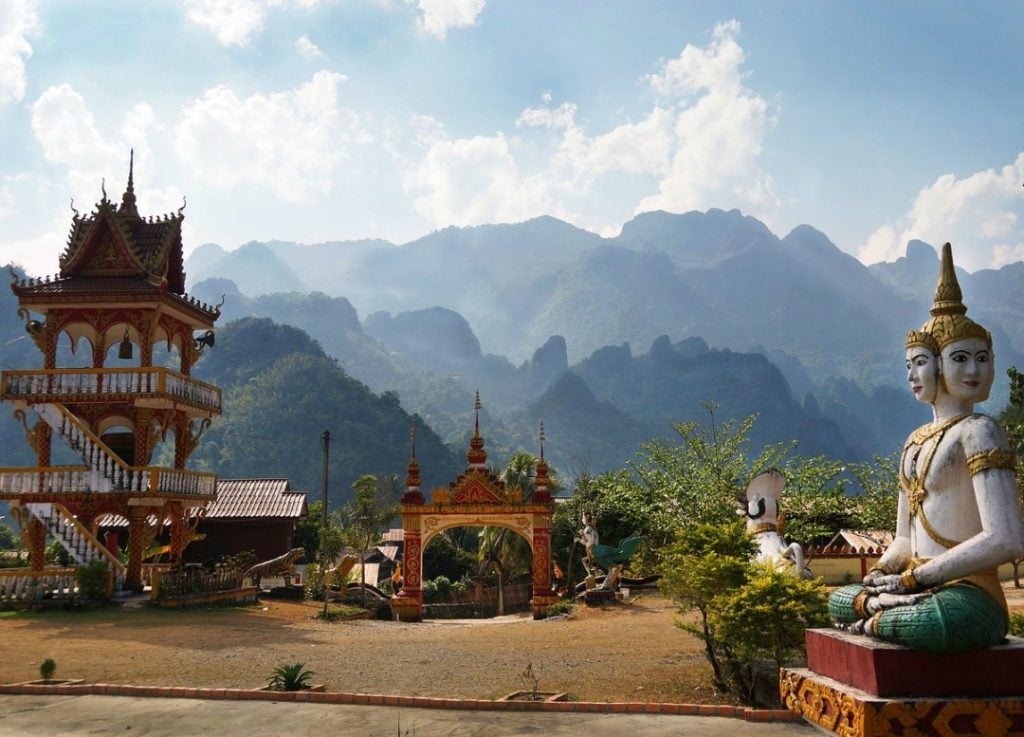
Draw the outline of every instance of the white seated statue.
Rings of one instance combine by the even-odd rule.
[[[861,583],[840,588],[830,598],[830,611],[838,626],[912,648],[936,652],[951,652],[985,648],[1003,641],[1008,629],[1008,610],[997,574],[997,566],[1024,555],[1024,534],[1015,481],[1015,458],[997,421],[975,411],[975,404],[987,400],[995,375],[991,335],[967,316],[953,266],[951,247],[946,243],[930,320],[919,330],[908,333],[906,357],[908,380],[916,400],[932,405],[933,421],[915,430],[905,443],[899,466],[900,491],[895,539]]]

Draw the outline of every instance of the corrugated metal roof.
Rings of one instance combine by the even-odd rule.
[[[894,536],[892,532],[881,530],[857,531],[844,529],[839,531],[829,544],[829,546],[848,546],[858,552],[874,549],[875,550],[887,547],[893,542]]]
[[[401,547],[397,545],[381,545],[376,547],[382,554],[392,561],[396,561]]]
[[[206,519],[298,519],[308,514],[306,492],[290,491],[288,479],[219,479],[217,486],[217,499],[208,505]],[[128,527],[128,521],[122,515],[102,515],[97,521],[101,527]]]
[[[207,519],[246,518],[299,518],[307,514],[306,496],[305,492],[294,492],[289,489],[288,479],[220,479],[217,486],[217,499],[208,506]]]
[[[404,543],[404,528],[392,528],[383,534],[380,540],[381,543]]]

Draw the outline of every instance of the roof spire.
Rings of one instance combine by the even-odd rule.
[[[407,476],[406,480],[407,492],[413,494],[417,493],[422,484],[420,476],[420,467],[416,459],[416,452],[415,448],[416,436],[416,421],[413,417],[410,430],[411,452],[411,457],[407,467]]]
[[[536,465],[533,500],[536,502],[548,502],[550,499],[550,494],[548,488],[550,481],[548,474],[548,467],[544,458],[544,446],[545,434],[543,421],[541,421],[539,433],[540,457]]]
[[[127,187],[122,199],[120,211],[133,217],[138,218],[139,216],[136,204],[136,199],[134,191],[133,175],[134,153],[134,149],[130,148],[130,161]]]
[[[477,389],[474,404],[475,419],[474,426],[474,433],[470,443],[470,449],[467,454],[467,459],[471,467],[483,467],[486,462],[486,452],[484,449],[484,440],[480,434],[479,427],[479,412],[482,406],[480,399],[479,391]]]

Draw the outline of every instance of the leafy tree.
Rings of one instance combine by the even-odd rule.
[[[716,687],[726,692],[730,688],[722,662],[720,638],[715,631],[712,615],[716,601],[723,591],[738,588],[746,582],[750,569],[750,560],[757,551],[756,543],[745,530],[742,522],[737,520],[728,524],[697,523],[678,531],[675,541],[664,550],[663,560],[664,572],[659,584],[661,591],[674,600],[682,612],[695,609],[700,617],[699,627],[694,627],[679,620],[676,625],[702,640],[705,646],[705,655],[711,667]]]
[[[680,531],[675,541],[664,553],[665,573],[660,583],[662,590],[676,601],[682,613],[696,609],[699,617],[698,627],[679,620],[676,625],[703,641],[716,688],[734,693],[747,703],[769,702],[770,697],[758,691],[758,670],[763,661],[770,661],[775,668],[766,681],[777,682],[778,668],[799,658],[803,650],[804,632],[807,627],[827,625],[827,604],[820,585],[766,566],[751,564],[750,560],[756,550],[756,544],[739,520],[723,524],[699,523]]]
[[[0,521],[0,550],[17,550],[21,548],[21,543],[19,537],[11,527]]]
[[[343,513],[350,542],[360,551],[362,562],[371,548],[377,535],[399,512],[396,502],[398,482],[395,476],[376,476],[372,474],[364,474],[352,484],[353,496]],[[365,575],[365,563],[361,567],[362,604],[366,606]]]
[[[1016,474],[1017,494],[1024,509],[1024,375],[1014,367],[1010,367],[1007,371],[1010,381],[1010,395],[1008,405],[999,416],[999,420],[1005,430],[1010,448],[1015,452],[1017,457]],[[1024,559],[1015,559],[1014,564],[1014,580],[1016,588],[1020,588],[1019,566],[1024,563]]]
[[[305,557],[307,561],[317,560],[319,553],[319,533],[322,515],[322,502],[318,500],[308,504],[308,513],[306,517],[299,519],[295,526],[293,537],[293,547],[303,547],[305,553]]]

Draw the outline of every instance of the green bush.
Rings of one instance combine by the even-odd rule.
[[[85,598],[91,600],[105,600],[107,596],[107,589],[109,570],[107,563],[103,560],[97,559],[76,569],[75,577],[78,584],[80,594]]]
[[[58,540],[54,540],[46,547],[44,556],[47,564],[63,567],[69,567],[73,565],[74,561],[70,554],[65,550]]]
[[[572,610],[574,603],[571,599],[562,599],[548,606],[547,611],[548,616],[554,616],[564,614],[569,614]]]
[[[1019,637],[1024,637],[1024,613],[1016,612],[1011,612],[1009,619],[1009,634]]]
[[[46,658],[40,665],[39,670],[42,680],[47,681],[51,681],[56,669],[56,664],[54,660],[50,658]]]
[[[433,604],[447,601],[452,591],[452,582],[445,576],[439,576],[424,583],[422,591],[424,603]]]
[[[660,582],[661,589],[679,605],[681,613],[696,610],[699,614],[698,627],[678,620],[677,626],[702,640],[716,688],[735,694],[750,705],[773,705],[774,689],[758,689],[758,684],[777,681],[778,667],[803,659],[806,628],[828,625],[827,601],[820,583],[749,563],[755,549],[752,537],[744,531],[742,522],[721,525],[698,524],[681,531],[665,553],[666,572]]]
[[[315,673],[305,669],[304,663],[298,662],[290,665],[281,665],[275,668],[267,682],[267,689],[274,691],[297,691],[309,688],[308,682]]]
[[[322,601],[324,597],[324,587],[323,578],[319,564],[315,563],[308,563],[305,568],[304,573],[304,595],[306,600],[317,601]]]

